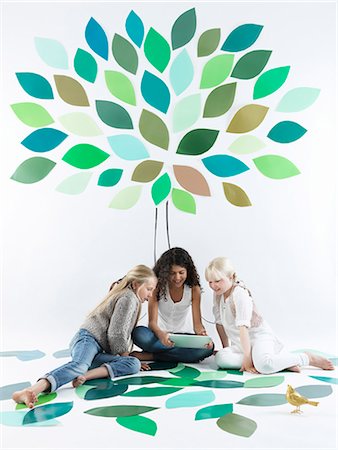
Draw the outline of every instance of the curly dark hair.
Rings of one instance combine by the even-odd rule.
[[[156,292],[158,302],[161,296],[165,296],[166,292],[166,288],[169,278],[172,266],[175,265],[183,267],[187,270],[187,278],[185,282],[189,287],[200,286],[200,278],[198,274],[195,266],[191,257],[187,251],[182,248],[175,247],[168,250],[162,254],[155,264],[153,270],[156,275],[158,280]]]

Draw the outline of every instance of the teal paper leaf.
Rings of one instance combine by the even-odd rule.
[[[167,387],[144,387],[134,390],[133,390],[123,395],[125,397],[155,397],[168,395],[176,392],[182,389],[181,388]]]
[[[259,171],[264,175],[270,178],[275,179],[282,179],[291,177],[299,174],[300,172],[298,168],[289,160],[285,158],[278,155],[265,155],[260,157],[253,159],[253,161]]]
[[[244,383],[231,380],[218,380],[217,379],[213,380],[196,381],[192,384],[195,386],[201,386],[205,387],[218,388],[222,389],[227,388],[233,389],[234,388],[242,388],[244,385]]]
[[[215,393],[211,390],[204,390],[206,391],[190,392],[176,395],[168,399],[165,406],[170,409],[173,408],[189,407],[193,407],[203,405],[211,402],[215,400]]]
[[[66,402],[64,403],[57,403],[49,404],[37,407],[36,407],[25,414],[22,425],[26,425],[34,423],[53,419],[59,417],[68,413],[73,407],[73,402]]]
[[[132,44],[127,40],[118,34],[115,34],[113,40],[112,45],[112,49],[113,55],[117,63],[123,68],[127,71],[133,74],[136,74],[138,66],[138,56],[136,51]]]
[[[98,55],[104,59],[108,61],[108,40],[105,32],[99,23],[92,17],[87,24],[85,32],[85,37],[88,44],[91,49]]]
[[[249,170],[248,166],[238,159],[228,155],[216,155],[208,157],[202,159],[203,164],[204,164],[208,171],[215,175],[219,177],[227,177],[234,176]]]
[[[195,420],[202,420],[214,418],[218,418],[225,415],[233,412],[233,404],[221,404],[217,405],[214,405],[200,409],[196,414],[195,416]]]
[[[231,74],[231,77],[241,79],[251,79],[255,77],[262,72],[268,61],[271,55],[272,51],[262,50],[255,50],[244,55],[238,60]]]
[[[262,98],[271,94],[278,90],[285,82],[287,78],[290,68],[290,66],[283,66],[285,67],[280,67],[269,70],[260,75],[255,84],[254,89],[253,95],[253,99],[257,99]]]
[[[152,186],[151,192],[152,198],[156,206],[162,202],[170,193],[171,189],[171,181],[169,176],[166,172],[163,175],[156,180]]]
[[[168,379],[164,377],[154,376],[145,375],[147,376],[138,376],[128,377],[120,379],[113,381],[117,384],[140,385],[143,385],[156,383],[160,383]]]
[[[327,377],[319,376],[310,376],[310,377],[315,379],[321,381],[328,383],[334,384],[338,384],[338,378]]]
[[[277,386],[283,383],[284,381],[284,376],[266,376],[262,377],[256,377],[249,379],[245,381],[244,386],[246,388],[253,388],[272,387]]]
[[[193,37],[195,33],[196,29],[196,12],[194,7],[179,16],[174,23],[171,33],[172,48],[174,50],[183,46],[187,44]]]
[[[51,67],[64,70],[68,68],[68,56],[66,51],[64,47],[61,43],[57,41],[52,39],[35,37],[35,46],[38,53],[40,57],[45,63]]]
[[[219,133],[219,130],[203,129],[196,129],[187,133],[181,140],[178,147],[176,154],[191,155],[199,155],[204,153],[208,151],[214,144],[216,140]]]
[[[43,157],[33,157],[22,162],[11,177],[15,181],[23,183],[28,184],[34,183],[39,181],[46,177],[56,164],[55,162]]]
[[[99,148],[90,144],[77,144],[69,149],[65,155],[63,156],[62,160],[71,165],[77,168],[82,169],[88,169],[97,166],[106,160],[110,155]]]
[[[164,82],[161,79],[147,71],[145,71],[141,82],[141,89],[142,95],[144,99],[147,103],[163,113],[166,113],[169,107],[170,101],[170,93],[168,88]]]
[[[84,50],[79,48],[76,53],[74,60],[74,68],[77,74],[82,78],[89,82],[94,83],[96,79],[98,67],[97,68],[97,63],[94,57],[88,52]]]
[[[30,150],[36,152],[46,152],[51,150],[55,148],[59,145],[66,139],[68,135],[58,130],[51,128],[42,128],[33,132],[20,143]]]
[[[232,31],[226,39],[221,48],[221,50],[229,52],[236,52],[244,50],[253,45],[259,36],[263,28],[263,25],[251,24],[245,24],[241,25]]]
[[[140,48],[141,47],[144,36],[144,26],[142,21],[138,15],[132,10],[127,17],[125,27],[128,35],[135,45]]]
[[[84,399],[87,400],[96,400],[105,398],[109,398],[121,395],[128,390],[128,385],[116,385],[112,380],[107,380],[106,383],[101,383],[93,389],[88,390],[85,394]]]
[[[186,90],[191,83],[193,79],[194,73],[194,68],[191,59],[185,48],[174,60],[170,68],[169,77],[170,75],[170,81],[176,95],[179,95]]]
[[[115,135],[108,137],[108,141],[113,151],[121,158],[127,160],[139,160],[148,158],[149,154],[143,142],[134,136],[126,134],[122,135]]]
[[[157,430],[157,426],[156,422],[149,418],[141,416],[130,416],[126,417],[118,417],[116,420],[117,423],[126,428],[130,430],[134,431],[153,436],[155,436]]]
[[[307,130],[297,123],[290,121],[284,121],[276,124],[269,132],[267,137],[276,142],[283,143],[288,143],[293,142],[301,138],[305,134]]]
[[[272,394],[266,393],[262,393],[264,394],[258,394],[247,396],[236,403],[249,406],[263,406],[261,407],[270,406],[274,406],[286,404],[287,402],[285,394],[280,394],[270,393]]]
[[[25,91],[27,93],[33,97],[41,99],[53,99],[54,97],[51,85],[50,84],[47,79],[38,74],[34,73],[26,72],[17,72],[16,75],[19,82],[21,86]]]
[[[122,176],[123,171],[122,169],[118,169],[112,168],[114,169],[108,169],[101,173],[98,180],[98,184],[99,186],[110,187],[116,185],[120,180]]]
[[[320,89],[305,87],[299,87],[291,90],[284,95],[280,101],[277,106],[276,111],[281,112],[296,112],[301,111],[309,107],[315,102],[318,97],[320,93]]]
[[[98,115],[102,121],[106,124],[114,128],[125,129],[133,129],[133,125],[132,120],[129,114],[126,109],[116,103],[102,100],[96,100],[96,108]]]

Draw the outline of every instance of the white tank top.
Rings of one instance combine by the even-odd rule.
[[[158,304],[158,324],[161,329],[170,332],[174,332],[178,333],[182,332],[190,332],[187,329],[186,319],[192,302],[192,289],[184,283],[184,287],[182,299],[178,302],[174,302],[171,297],[169,292],[169,288],[167,285],[166,291],[166,295],[160,297]]]

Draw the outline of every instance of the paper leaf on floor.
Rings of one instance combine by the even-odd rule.
[[[18,358],[19,360],[24,361],[29,361],[31,360],[43,358],[46,354],[43,352],[39,350],[34,350],[26,351],[28,350],[24,351],[10,351],[0,352],[0,357],[7,357],[14,356]]]
[[[320,381],[321,381],[333,384],[338,384],[338,378],[327,377],[317,376],[311,376],[309,377]]]
[[[298,393],[303,396],[307,398],[320,398],[325,397],[329,395],[333,392],[331,386],[329,385],[303,385],[305,386],[297,387],[295,388]]]
[[[163,381],[167,380],[169,378],[164,377],[154,376],[138,376],[134,377],[129,377],[121,379],[115,380],[114,381],[115,384],[119,384],[138,385],[142,385],[156,383],[160,383]]]
[[[208,381],[212,380],[225,378],[227,376],[227,372],[225,371],[222,372],[218,371],[210,371],[206,372],[203,372],[194,380],[199,381]]]
[[[50,420],[68,413],[73,407],[73,402],[66,402],[62,403],[47,404],[43,406],[37,407],[29,411],[25,416],[23,420],[23,425]]]
[[[257,394],[245,397],[236,403],[251,406],[273,406],[280,405],[288,403],[287,402],[285,394],[276,394],[270,393],[272,394]]]
[[[83,399],[85,399],[84,398],[86,394],[89,390],[94,389],[94,387],[86,384],[87,385],[82,385],[75,388],[75,391],[78,396]]]
[[[157,429],[157,424],[151,419],[146,417],[135,415],[137,416],[119,417],[115,421],[122,426],[131,430],[153,436],[155,436]]]
[[[70,349],[68,348],[69,349],[65,349],[54,352],[53,355],[56,358],[70,357],[71,353]]]
[[[233,412],[233,404],[222,404],[218,405],[214,405],[200,409],[196,414],[195,416],[195,420],[202,420],[214,418],[218,418],[225,415]]]
[[[236,414],[230,413],[218,419],[217,423],[218,427],[227,432],[233,434],[244,437],[249,437],[256,431],[257,427],[256,422],[246,417]]]
[[[158,409],[158,407],[154,407],[134,405],[118,405],[114,406],[110,406],[93,408],[84,412],[84,413],[96,416],[107,417],[120,417],[133,416],[141,414]]]
[[[23,424],[23,420],[26,414],[27,414],[26,411],[4,411],[0,412],[0,424],[7,426],[22,426]],[[26,425],[27,426],[52,426],[59,425],[60,422],[55,419],[45,421],[41,422],[37,422]]]
[[[197,380],[194,384],[195,386],[199,386],[215,388],[240,388],[244,386],[243,382],[234,381],[230,380],[229,381],[221,380],[205,380],[207,381],[203,381],[199,382]]]
[[[197,369],[189,366],[185,366],[180,370],[170,370],[168,371],[176,376],[183,378],[196,378],[202,373]]]
[[[152,362],[148,364],[152,371],[153,370],[167,370],[172,369],[177,367],[178,363],[174,362],[159,361],[157,362]]]
[[[284,382],[284,376],[273,376],[269,377],[256,377],[245,381],[244,386],[246,388],[254,388],[271,387],[276,386]]]
[[[191,378],[170,378],[161,382],[162,385],[178,387],[184,387],[194,385],[195,379]]]
[[[128,385],[119,384],[119,385],[114,384],[113,382],[109,380],[109,382],[106,386],[104,385],[98,385],[96,388],[92,389],[85,393],[84,399],[87,400],[94,400],[113,397],[120,395],[127,391],[128,387]]]
[[[18,383],[2,386],[0,388],[0,400],[7,400],[12,398],[12,394],[17,391],[24,389],[32,385],[31,384],[30,382],[20,382],[22,383]]]
[[[123,395],[123,396],[128,397],[149,397],[162,396],[172,394],[182,389],[181,388],[167,387],[149,387],[151,388],[143,387],[145,388],[140,388],[129,392]]]
[[[172,408],[191,407],[203,405],[211,402],[215,400],[215,394],[210,390],[199,392],[190,392],[177,395],[170,398],[166,401],[166,408]]]
[[[38,400],[37,403],[33,406],[38,406],[42,404],[48,403],[52,401],[57,397],[57,393],[53,392],[53,393],[45,394],[41,394],[38,396]],[[16,410],[19,410],[27,408],[28,407],[24,404],[21,403],[16,405]]]

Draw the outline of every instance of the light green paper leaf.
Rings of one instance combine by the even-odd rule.
[[[111,94],[117,98],[131,105],[136,105],[136,98],[134,88],[131,82],[127,76],[120,72],[107,70],[103,73],[105,73],[105,78],[106,84]]]
[[[172,193],[172,200],[175,207],[180,210],[187,213],[196,214],[196,203],[194,197],[189,193],[185,191],[179,189],[173,188]]]
[[[230,74],[232,67],[234,59],[234,55],[230,54],[225,54],[223,55],[219,55],[214,57],[207,62],[203,68],[200,86],[201,89],[205,89],[214,87],[222,83]]]
[[[267,113],[269,108],[265,106],[254,104],[250,104],[241,108],[236,112],[229,125],[226,131],[232,133],[245,133],[253,130],[261,124],[265,117]]]
[[[73,195],[77,195],[83,193],[86,188],[92,176],[92,172],[81,172],[68,177],[59,184],[56,188],[57,191],[66,194]]]
[[[236,206],[241,207],[251,206],[251,204],[250,200],[244,190],[238,186],[230,183],[224,183],[226,182],[222,183],[224,193],[228,201],[232,204]]]
[[[164,122],[158,116],[151,112],[144,109],[143,110],[140,117],[139,125],[140,133],[148,142],[161,148],[167,151],[169,144],[169,133],[167,128]]]
[[[256,431],[257,427],[256,422],[246,417],[236,414],[231,413],[224,416],[217,420],[218,427],[227,432],[233,434],[244,437],[249,437]]]
[[[126,417],[118,417],[115,421],[122,426],[133,431],[139,432],[148,435],[155,436],[157,430],[157,426],[156,422],[149,418],[141,416],[130,416]]]
[[[174,133],[182,131],[192,126],[199,118],[201,114],[201,94],[194,94],[184,98],[177,103],[176,104],[173,113],[173,129]]]
[[[171,181],[169,175],[165,172],[161,177],[156,180],[153,185],[151,191],[152,198],[156,206],[160,203],[170,194],[171,188]]]
[[[270,178],[275,179],[282,179],[291,177],[299,174],[300,172],[298,168],[289,160],[285,158],[278,155],[265,155],[260,157],[253,159],[253,161],[259,171],[264,175]]]
[[[199,381],[208,381],[218,379],[222,379],[226,377],[227,375],[227,371],[223,370],[224,371],[209,371],[203,372],[194,380]]]
[[[12,104],[11,107],[15,114],[19,120],[27,125],[35,128],[48,126],[54,122],[53,118],[51,116],[45,108],[35,103],[29,102],[24,102],[20,103]]]
[[[189,392],[173,396],[167,400],[165,406],[170,409],[172,408],[191,407],[203,405],[211,402],[215,400],[215,393],[211,390],[204,390],[206,391]]]
[[[15,181],[23,183],[28,184],[34,183],[39,181],[46,177],[56,164],[55,162],[43,157],[32,157],[22,162],[11,177]]]
[[[142,186],[130,186],[125,188],[118,193],[113,199],[109,205],[110,208],[124,210],[132,208],[136,204],[139,199],[141,194]]]
[[[284,376],[270,376],[266,377],[257,377],[250,379],[246,380],[244,383],[244,387],[247,388],[251,388],[272,387],[277,386],[284,382]]]
[[[196,12],[194,7],[179,16],[174,23],[171,32],[171,38],[173,51],[174,50],[181,47],[187,44],[193,37],[195,33],[196,29]]]
[[[214,405],[200,409],[196,414],[195,416],[195,420],[202,420],[214,418],[218,418],[225,415],[233,412],[233,404],[221,404],[217,405]]]
[[[230,83],[218,87],[213,90],[208,96],[206,100],[203,113],[203,117],[208,117],[206,118],[214,117],[218,117],[226,113],[231,107],[234,101],[237,83]]]
[[[229,147],[229,151],[235,154],[239,155],[253,153],[263,149],[266,145],[262,140],[257,137],[253,135],[244,135],[237,138]]]
[[[280,67],[269,70],[260,75],[255,84],[254,89],[253,95],[253,99],[257,99],[265,97],[271,94],[279,89],[285,82],[287,77],[291,66],[283,66],[285,67]]]
[[[164,39],[162,35],[158,33],[155,29],[151,27],[148,32],[144,44],[144,49],[145,55],[148,60],[159,72],[163,72],[169,63],[171,52],[168,42]]]
[[[113,40],[112,45],[112,49],[113,55],[117,63],[123,68],[132,74],[136,74],[138,66],[138,56],[136,51],[133,45],[126,39],[118,34],[115,34]]]
[[[141,162],[138,166],[136,166],[132,175],[132,181],[141,182],[145,183],[153,180],[158,176],[161,171],[163,167],[163,162],[150,160],[149,160]]]
[[[299,87],[301,88],[296,88],[289,91],[284,95],[280,101],[277,106],[276,111],[281,112],[296,112],[301,111],[309,107],[315,102],[319,95],[320,89],[305,87]]]
[[[110,155],[99,148],[95,146],[88,144],[78,144],[70,148],[63,157],[62,160],[75,167],[81,169],[88,169],[97,166],[106,160]]]
[[[67,53],[63,45],[59,42],[53,39],[35,37],[35,46],[38,53],[41,58],[45,63],[51,67],[59,69],[68,69],[68,58]]]
[[[221,31],[219,28],[214,28],[203,32],[198,41],[198,43],[197,56],[200,57],[207,56],[211,54],[216,50],[218,46],[220,41]]]
[[[35,402],[35,406],[38,406],[52,401],[57,397],[57,393],[53,392],[54,393],[45,394],[41,394],[38,396],[38,400],[36,404]],[[15,409],[18,410],[25,409],[29,408],[25,405],[27,404],[18,403],[20,404],[17,404]]]
[[[68,113],[59,117],[59,121],[66,130],[73,134],[80,136],[87,136],[85,137],[94,136],[98,136],[103,134],[102,130],[98,126],[94,120],[88,115],[86,113],[78,112]]]

